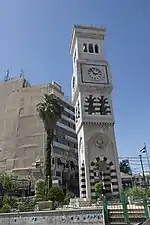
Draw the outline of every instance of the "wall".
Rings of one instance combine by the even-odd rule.
[[[34,225],[32,224],[39,225],[62,225],[60,224],[67,225],[73,224],[80,225],[85,224],[90,225],[90,224],[94,225],[97,224],[101,225],[106,223],[103,222],[103,215],[102,210],[101,208],[97,209],[90,209],[82,210],[84,209],[68,210],[60,210],[45,212],[18,213],[8,214],[0,214],[0,225]]]
[[[47,92],[46,86],[35,86],[23,88],[23,79],[18,79],[11,80],[5,83],[0,83],[0,100],[1,104],[0,111],[0,150],[0,172],[7,170],[26,168],[31,167],[35,160],[37,156],[43,157],[44,150],[43,141],[43,130],[44,132],[42,121],[40,121],[37,115],[36,109],[36,105],[39,101],[42,95]],[[24,171],[20,171],[20,175],[24,175]]]

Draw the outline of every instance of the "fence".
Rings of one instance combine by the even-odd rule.
[[[130,224],[131,223],[138,223],[143,222],[150,218],[148,206],[149,201],[150,200],[145,197],[141,198],[137,198],[128,195],[123,191],[121,195],[121,200],[117,199],[113,199],[108,201],[104,196],[103,199],[103,205],[104,213],[106,224],[109,224],[114,222],[122,223]]]

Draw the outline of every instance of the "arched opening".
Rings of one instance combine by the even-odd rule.
[[[110,161],[105,157],[101,157],[103,156],[99,157],[96,157],[91,163],[89,171],[90,171],[90,175],[91,191],[91,195],[92,199],[93,199],[97,198],[95,188],[95,184],[99,182],[102,182],[106,197],[112,197],[112,195],[118,195],[119,193],[119,189],[118,185],[117,176],[116,170],[112,162]]]
[[[91,53],[95,52],[93,50],[93,44],[90,43],[89,46],[89,52]]]
[[[61,159],[59,157],[57,160],[57,164],[58,166],[62,165]]]
[[[73,162],[71,160],[70,164],[71,170],[75,168],[75,166]]]
[[[95,53],[99,53],[99,47],[97,43],[95,46]]]
[[[86,52],[87,52],[87,44],[85,42],[83,45],[83,51]]]

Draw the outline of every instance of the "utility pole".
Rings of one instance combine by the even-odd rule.
[[[146,154],[147,160],[149,171],[150,174],[150,163],[148,153],[146,144],[144,143],[145,152]]]
[[[146,191],[147,188],[146,181],[144,169],[142,158],[142,155],[139,155],[141,166],[143,177],[144,185]]]
[[[126,159],[128,160],[128,164],[131,170],[131,173],[129,174],[131,177],[131,184],[133,188],[134,184],[133,177],[132,169],[130,164],[129,157]]]

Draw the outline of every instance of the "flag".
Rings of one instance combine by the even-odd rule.
[[[139,151],[142,153],[146,153],[146,146],[145,146]]]

